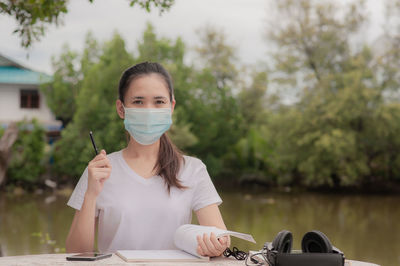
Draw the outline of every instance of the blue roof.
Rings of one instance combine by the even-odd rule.
[[[38,85],[42,83],[48,82],[51,80],[51,76],[48,75],[43,73],[33,71],[28,69],[20,68],[13,66],[0,66],[0,83],[15,84],[31,84]]]

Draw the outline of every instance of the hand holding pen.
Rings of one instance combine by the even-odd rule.
[[[86,193],[86,195],[97,198],[96,197],[99,195],[103,188],[104,182],[110,177],[111,171],[111,163],[107,157],[106,152],[103,148],[99,154],[94,140],[92,132],[89,132],[90,136],[96,155],[88,164],[88,187]]]

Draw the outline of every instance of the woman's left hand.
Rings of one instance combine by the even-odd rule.
[[[230,241],[229,236],[225,236],[218,239],[216,237],[214,233],[211,233],[209,237],[206,233],[202,236],[198,235],[197,238],[198,245],[197,250],[197,252],[199,255],[212,257],[219,256],[223,253],[230,244]]]

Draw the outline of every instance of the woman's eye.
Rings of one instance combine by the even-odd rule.
[[[165,104],[165,101],[161,100],[158,100],[157,99],[156,104]]]
[[[143,104],[143,101],[139,100],[135,100],[134,102],[133,100],[133,104],[140,104],[138,105]]]

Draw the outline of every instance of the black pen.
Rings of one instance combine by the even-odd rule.
[[[95,151],[96,155],[98,155],[98,150],[96,146],[95,142],[93,138],[92,131],[90,131],[90,134],[89,132],[91,140]]]

